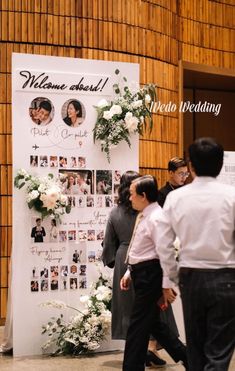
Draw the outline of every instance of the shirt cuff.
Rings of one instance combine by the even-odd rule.
[[[128,279],[126,278],[130,278],[131,274],[130,270],[128,267],[127,269],[123,277],[123,278]]]
[[[164,276],[163,279],[162,287],[165,288],[174,288],[176,284],[177,285],[178,283],[178,277],[173,278],[175,279],[171,279],[167,276]]]

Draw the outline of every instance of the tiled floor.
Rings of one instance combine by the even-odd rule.
[[[34,357],[30,357],[14,358],[8,355],[0,355],[0,370],[3,371],[64,371],[116,371],[122,369],[123,352],[110,352],[108,353],[101,353],[91,356],[75,358],[67,357],[44,357],[40,356]],[[153,369],[157,369],[167,371],[182,371],[185,369],[180,365],[176,365],[170,358],[163,349],[160,353],[162,357],[167,361],[167,366]],[[229,371],[235,371],[235,355],[230,366]],[[0,328],[0,342],[2,337],[2,328]]]

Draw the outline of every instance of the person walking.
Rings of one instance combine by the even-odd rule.
[[[160,309],[157,303],[162,295],[162,271],[159,259],[158,248],[156,242],[156,227],[158,215],[163,211],[157,202],[158,194],[157,180],[151,176],[143,176],[133,181],[130,186],[130,200],[132,204],[132,208],[139,211],[136,221],[131,241],[128,248],[126,258],[126,262],[128,262],[128,269],[120,281],[120,288],[125,291],[129,289],[131,281],[133,282],[135,297],[126,339],[123,366],[123,371],[144,371],[145,365],[145,360],[150,332],[159,343],[160,343],[176,362],[181,360],[187,370],[186,347],[170,329],[168,325],[160,320]],[[176,296],[175,292],[171,289],[165,289],[165,298],[170,304],[175,300]]]
[[[162,213],[158,218],[156,229],[158,249],[164,274],[163,281],[163,286],[168,288],[179,281],[179,286],[182,300],[188,353],[189,371],[196,371],[224,371],[228,370],[230,361],[235,348],[235,190],[233,186],[219,183],[216,178],[219,174],[223,164],[223,147],[211,138],[200,138],[189,146],[189,168],[193,178],[192,183],[170,193],[167,197]],[[178,263],[176,262],[173,244],[176,234],[179,238],[181,246]]]

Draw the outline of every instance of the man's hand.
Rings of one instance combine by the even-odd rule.
[[[132,277],[124,275],[121,279],[120,282],[120,286],[121,290],[125,290],[125,291],[129,290],[130,286],[131,278]]]
[[[176,298],[177,294],[173,289],[169,288],[170,289],[163,289],[164,303],[167,308],[168,306],[169,302],[170,304],[174,302]]]

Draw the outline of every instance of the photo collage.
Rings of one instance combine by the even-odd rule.
[[[58,251],[63,247],[66,257],[66,264],[58,264],[32,267],[31,282],[31,292],[42,292],[60,290],[72,290],[85,289],[88,287],[87,280],[87,264],[98,262],[101,260],[102,248],[102,241],[103,241],[108,212],[117,203],[118,193],[118,188],[120,184],[121,171],[117,170],[109,170],[65,169],[58,168],[58,176],[60,181],[63,194],[67,195],[67,201],[73,209],[69,215],[70,221],[60,223],[55,219],[48,218],[43,220],[38,217],[32,217],[30,235],[32,248],[45,248],[52,250],[57,246]],[[91,215],[88,223],[84,215],[86,209],[86,215]],[[52,156],[55,157],[60,158],[60,156]]]
[[[61,290],[63,291],[68,290],[87,289],[87,264],[75,264],[67,265],[52,265],[49,267],[39,267],[41,268],[34,267],[32,268],[31,285],[31,292],[43,292]],[[76,250],[73,254],[73,260],[77,262],[80,261],[80,252]]]

